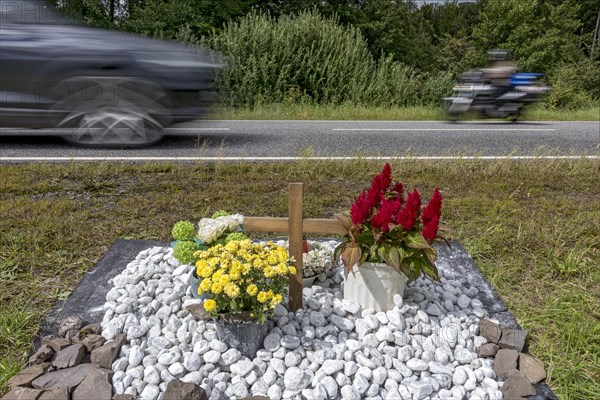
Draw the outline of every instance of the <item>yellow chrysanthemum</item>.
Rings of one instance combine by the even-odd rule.
[[[255,284],[251,284],[247,287],[246,292],[251,296],[255,296],[258,292],[258,288]]]
[[[273,308],[279,304],[283,301],[283,296],[280,294],[275,294],[271,300],[271,305]]]
[[[231,283],[226,284],[224,288],[224,291],[229,297],[234,298],[238,297],[240,293],[240,290],[238,286],[234,283],[229,282]]]
[[[215,282],[211,285],[211,289],[212,293],[216,294],[220,294],[223,290],[223,285],[219,282]]]
[[[206,292],[210,290],[212,286],[212,282],[210,278],[206,278],[202,280],[199,286],[199,293],[201,289],[203,291],[201,292]]]
[[[236,252],[239,250],[240,244],[238,241],[231,241],[225,245],[225,248],[227,251]]]
[[[215,300],[211,299],[207,299],[204,303],[204,309],[208,312],[212,312],[217,309],[216,308],[217,304]]]
[[[269,299],[268,295],[266,292],[260,291],[257,296],[257,300],[261,303],[264,303],[268,301]]]
[[[289,272],[291,275],[295,275],[297,272],[297,270],[295,266],[290,266],[289,268]]]

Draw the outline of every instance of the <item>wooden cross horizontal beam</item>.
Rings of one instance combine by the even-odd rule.
[[[244,230],[251,232],[275,232],[279,233],[284,232],[288,232],[289,255],[296,260],[295,264],[297,272],[294,276],[290,276],[289,293],[289,307],[290,311],[295,311],[302,308],[302,302],[303,242],[305,233],[322,234],[332,234],[343,235],[347,233],[341,224],[336,219],[303,219],[303,183],[290,183],[289,188],[288,211],[289,217],[278,218],[276,217],[244,217]]]

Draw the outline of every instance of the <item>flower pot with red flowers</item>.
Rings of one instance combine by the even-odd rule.
[[[390,165],[386,164],[380,174],[374,177],[369,188],[364,190],[355,200],[349,212],[336,216],[348,232],[334,254],[336,261],[340,256],[345,267],[344,298],[356,301],[364,308],[372,308],[376,311],[386,311],[394,307],[393,296],[397,294],[403,295],[406,282],[413,280],[424,274],[439,282],[438,272],[435,263],[437,251],[431,246],[434,241],[446,239],[438,235],[440,228],[442,197],[437,187],[425,208],[422,207],[420,193],[415,189],[404,194],[404,186],[402,182],[392,180],[392,173]]]

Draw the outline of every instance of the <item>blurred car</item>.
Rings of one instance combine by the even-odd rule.
[[[170,41],[162,41],[130,34],[87,27],[59,13],[47,3],[38,1],[16,1],[0,0],[0,127],[61,128],[60,133],[67,140],[78,144],[125,147],[145,145],[156,142],[162,137],[162,129],[174,123],[197,119],[208,111],[215,99],[213,83],[216,71],[223,66],[221,59],[212,52],[189,47]]]

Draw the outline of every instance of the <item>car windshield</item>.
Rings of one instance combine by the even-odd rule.
[[[64,15],[55,8],[49,3],[45,1],[25,0],[26,1],[12,0],[0,0],[0,24],[6,23],[29,24],[81,24],[76,18]]]

